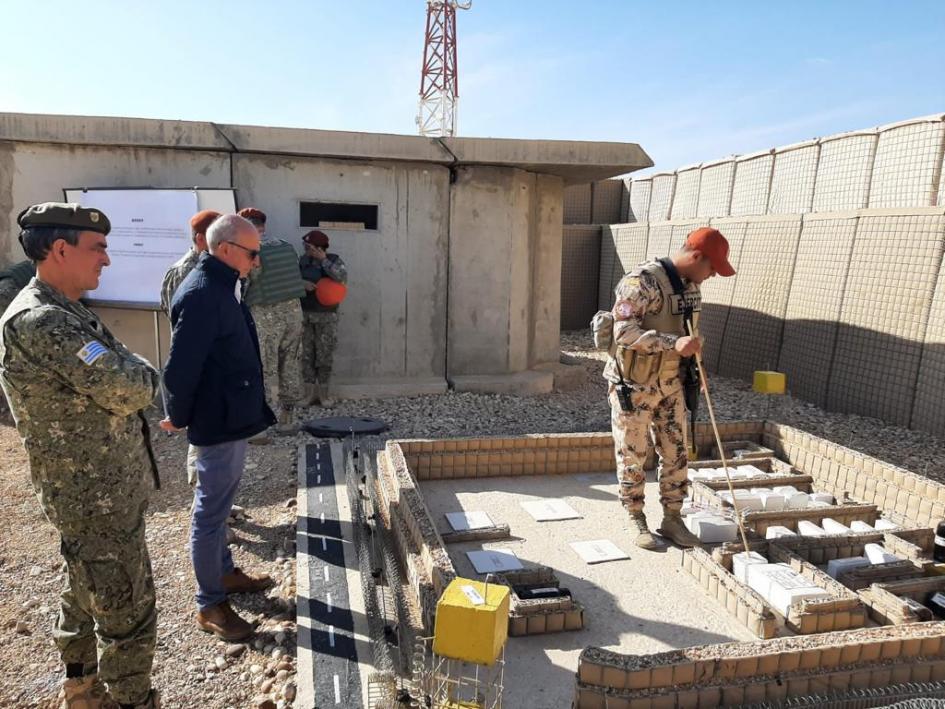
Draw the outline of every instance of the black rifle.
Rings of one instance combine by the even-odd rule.
[[[695,426],[700,394],[701,386],[698,368],[695,357],[683,357],[680,363],[680,376],[683,385],[685,405],[689,412],[690,436],[690,452],[696,450],[695,441]],[[693,306],[685,297],[685,287],[673,262],[668,258],[660,258],[659,261],[666,272],[674,292],[678,299],[682,310],[684,325],[687,332],[695,332],[693,321]]]

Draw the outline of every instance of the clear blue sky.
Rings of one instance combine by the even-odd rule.
[[[663,169],[945,110],[945,0],[776,0],[644,2],[640,0],[474,0],[472,9],[458,13],[460,84],[459,134],[469,136],[638,141]],[[414,134],[425,15],[424,0],[179,2],[48,2],[9,0],[0,11],[5,29],[0,47],[0,111],[127,116]]]

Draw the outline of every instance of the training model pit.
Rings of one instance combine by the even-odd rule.
[[[347,477],[353,504],[367,531],[361,544],[366,609],[377,608],[374,671],[364,692],[371,706],[384,706],[396,699],[451,696],[444,687],[478,686],[463,706],[670,707],[736,705],[882,688],[885,697],[907,697],[906,683],[921,683],[925,696],[945,688],[943,603],[945,568],[933,560],[934,525],[945,517],[945,486],[808,433],[772,422],[752,421],[719,424],[732,490],[707,423],[696,428],[697,459],[690,464],[691,495],[684,510],[688,527],[704,541],[703,549],[650,552],[633,547],[618,499],[611,434],[564,434],[493,438],[389,441],[374,454],[347,443]],[[438,603],[455,580],[464,594],[450,618],[477,610],[503,625],[465,643],[482,650],[483,666],[450,660],[434,653]],[[749,545],[747,555],[735,524],[733,503],[740,509]],[[648,495],[647,515],[659,520],[658,495]]]

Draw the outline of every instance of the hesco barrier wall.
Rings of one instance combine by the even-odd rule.
[[[710,223],[728,237],[736,277],[711,279],[703,289],[702,335],[706,338],[706,366],[722,375],[745,378],[761,368],[786,372],[789,392],[829,409],[877,417],[894,424],[945,435],[945,291],[945,178],[945,113],[811,141],[625,181],[623,224],[602,226],[597,308],[612,308],[614,287],[629,269],[646,258],[672,255],[693,227]]]

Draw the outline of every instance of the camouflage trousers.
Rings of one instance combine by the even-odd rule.
[[[103,526],[90,527],[86,535],[61,536],[61,552],[67,567],[66,581],[62,592],[60,613],[53,634],[64,663],[94,666],[97,662],[99,678],[106,683],[112,697],[120,703],[142,703],[151,689],[151,672],[156,640],[156,618],[155,592],[145,535],[144,506],[139,509],[117,514]]]
[[[303,373],[304,381],[308,384],[319,383],[325,386],[330,378],[337,339],[338,312],[304,311],[303,352]]]
[[[294,406],[303,397],[300,360],[302,336],[302,318],[301,305],[297,299],[272,304],[252,306],[252,314],[257,327],[267,401],[277,414]]]
[[[666,395],[657,387],[634,388],[632,394],[633,412],[623,412],[616,395],[616,385],[610,384],[608,394],[611,411],[611,422],[615,448],[620,502],[631,512],[642,511],[644,503],[645,475],[644,468],[652,428],[660,461],[659,477],[660,501],[665,509],[678,511],[688,492],[688,461],[685,439],[686,409],[682,390]]]

